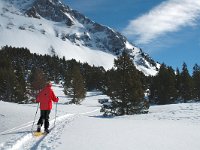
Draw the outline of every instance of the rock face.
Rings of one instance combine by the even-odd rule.
[[[31,8],[26,11],[26,14],[30,17],[40,18],[40,16],[46,19],[51,20],[56,22],[60,22],[65,21],[67,25],[71,26],[73,22],[66,14],[70,12],[70,10],[68,6],[64,6],[59,0],[36,0]]]
[[[62,39],[66,38],[75,43],[77,41],[75,40],[82,41],[82,45],[92,47],[94,46],[105,51],[109,51],[117,55],[119,55],[120,54],[122,50],[126,49],[126,45],[125,44],[127,40],[126,38],[119,33],[114,31],[111,29],[105,26],[103,26],[90,20],[83,15],[78,12],[74,10],[71,10],[68,6],[64,5],[58,0],[37,0],[33,3],[32,7],[25,12],[29,17],[32,17],[40,19],[42,17],[48,20],[51,20],[57,22],[63,22],[69,27],[73,26],[77,22],[78,22],[83,25],[83,29],[85,30],[82,35],[77,35],[76,33],[70,34],[62,35]],[[103,36],[98,36],[101,34]]]
[[[159,69],[159,64],[153,60],[146,54],[142,52],[142,50],[136,47],[126,39],[126,37],[106,26],[97,23],[92,21],[77,11],[70,9],[67,5],[63,4],[60,0],[8,0],[10,1],[2,0],[9,6],[8,10],[9,12],[9,8],[14,7],[16,8],[15,12],[16,12],[25,18],[33,18],[34,22],[30,25],[25,24],[19,25],[21,30],[23,29],[25,32],[28,29],[34,32],[34,30],[39,30],[42,35],[47,35],[53,32],[49,32],[46,28],[42,28],[43,24],[43,20],[49,21],[53,24],[52,29],[55,37],[61,40],[66,42],[70,41],[73,44],[80,47],[85,47],[93,50],[97,50],[117,56],[121,54],[123,50],[127,51],[130,55],[134,63],[138,69],[142,71],[147,75],[152,75],[156,74],[158,67]],[[42,20],[38,28],[36,24],[39,22],[35,20]],[[11,22],[13,25],[8,27],[12,28],[15,26],[14,22]],[[52,45],[51,45],[55,50],[57,49]],[[9,13],[12,13],[11,9]]]

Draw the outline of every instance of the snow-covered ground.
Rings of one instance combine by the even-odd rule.
[[[17,104],[2,102],[0,102],[0,150],[8,149],[15,150],[17,149],[22,150],[33,150],[37,149],[42,150],[49,150],[53,149],[60,150],[138,150],[200,150],[200,103],[195,103],[179,104],[160,106],[151,106],[149,114],[116,117],[112,118],[103,118],[101,113],[99,112],[100,106],[97,99],[107,98],[107,96],[103,95],[99,92],[88,92],[85,101],[83,101],[81,105],[67,105],[65,104],[69,99],[65,97],[60,87],[54,85],[54,90],[60,98],[57,108],[58,108],[56,123],[56,125],[53,129],[55,112],[55,104],[50,116],[51,119],[50,124],[51,131],[47,136],[37,137],[33,137],[30,131],[37,106],[37,104]],[[38,113],[36,118],[38,119],[40,113]]]

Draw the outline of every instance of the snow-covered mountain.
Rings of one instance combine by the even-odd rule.
[[[113,67],[113,60],[124,50],[128,51],[137,69],[148,75],[156,75],[159,65],[140,49],[131,44],[124,36],[108,27],[102,25],[92,21],[83,15],[76,11],[71,9],[59,0],[0,0],[0,46],[10,45],[16,47],[27,47],[32,52],[42,54],[55,54],[61,57],[65,56],[66,59],[75,59],[82,62],[87,62],[91,65],[102,66],[106,69]]]

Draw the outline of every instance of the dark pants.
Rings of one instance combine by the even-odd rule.
[[[47,129],[49,128],[49,118],[50,110],[41,110],[40,115],[40,119],[38,121],[37,125],[41,125],[42,127],[44,121],[44,128]]]

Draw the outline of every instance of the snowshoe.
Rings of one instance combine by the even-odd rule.
[[[33,136],[38,137],[43,135],[43,133],[41,132],[36,132],[38,131],[34,132],[33,131]]]

